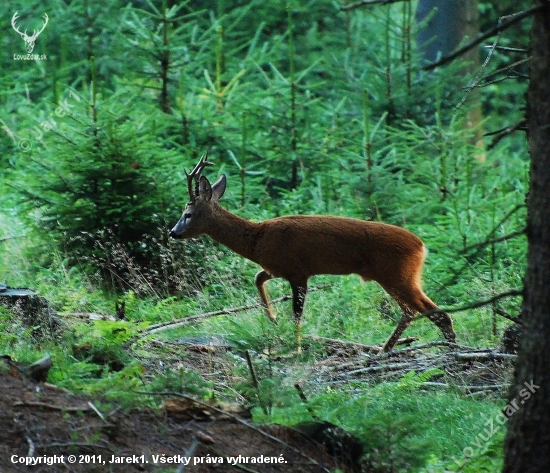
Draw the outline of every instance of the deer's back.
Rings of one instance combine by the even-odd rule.
[[[287,216],[261,222],[254,258],[265,270],[275,276],[287,278],[298,277],[307,277],[318,274],[360,274],[363,278],[381,280],[387,272],[403,272],[405,266],[410,265],[412,260],[423,261],[424,249],[422,241],[414,234],[400,227],[382,223],[335,216]]]

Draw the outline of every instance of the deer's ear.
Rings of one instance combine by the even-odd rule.
[[[226,189],[226,177],[227,176],[223,175],[211,186],[212,192],[212,197],[214,201],[216,201],[220,199],[223,195]]]
[[[212,197],[212,188],[207,178],[203,176],[201,176],[199,182],[199,197],[204,200],[206,201],[210,201]]]

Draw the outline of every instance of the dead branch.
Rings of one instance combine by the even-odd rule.
[[[497,78],[489,81],[486,81],[482,84],[478,84],[477,87],[479,88],[483,88],[487,87],[491,85],[497,84],[506,80],[511,79],[525,78],[528,77],[523,75],[517,74],[513,75],[502,76]],[[525,131],[527,130],[527,127],[523,127],[525,128],[520,128],[520,130]]]
[[[419,315],[424,317],[433,314],[444,312],[459,312],[464,311],[469,309],[473,309],[481,307],[492,304],[494,302],[507,297],[517,296],[521,296],[523,293],[523,291],[517,290],[511,290],[503,293],[498,294],[488,299],[471,303],[463,306],[452,308],[444,308],[432,309],[428,311],[422,313]]]
[[[34,443],[30,437],[31,436],[25,435],[25,437],[29,446],[29,450],[28,451],[27,456],[31,457],[34,455],[35,447]]]
[[[96,448],[108,450],[110,452],[115,456],[115,451],[109,447],[104,445],[99,444],[95,444],[84,442],[69,442],[65,443],[55,442],[54,443],[46,444],[39,445],[38,448],[42,448],[75,447],[83,447],[92,449]]]
[[[517,355],[513,354],[497,353],[493,352],[483,353],[465,353],[457,352],[452,354],[457,360],[462,361],[478,361],[497,360],[501,360],[516,359]]]
[[[58,410],[68,412],[78,412],[89,411],[91,408],[83,406],[79,407],[69,407],[59,406],[43,402],[37,401],[16,401],[13,405],[17,407],[19,406],[34,407],[41,407],[47,409],[54,410]]]
[[[518,316],[514,316],[501,309],[497,307],[493,309],[496,314],[501,316],[519,325],[523,325],[520,317]]]
[[[483,136],[493,136],[507,131],[513,128],[517,128],[526,124],[526,120],[522,119],[521,121],[514,125],[504,127],[499,129],[484,133]]]
[[[488,146],[488,149],[492,149],[503,139],[507,136],[517,131],[527,131],[526,125],[527,121],[525,119],[512,126],[499,130],[495,133],[496,135]],[[487,133],[486,136],[490,136]]]
[[[328,338],[319,336],[311,335],[303,335],[304,340],[306,338],[315,341],[332,343],[335,344],[346,345],[358,348],[365,351],[369,351],[377,353],[381,350],[381,345],[367,345],[356,342],[338,339]],[[406,338],[400,339],[396,342],[395,346],[402,345],[406,345],[414,342],[419,339],[415,337],[408,337]]]
[[[363,6],[369,6],[378,4],[382,5],[386,5],[396,3],[403,1],[411,1],[409,0],[363,0],[352,4],[342,5],[340,8],[341,11],[347,11],[359,8]]]
[[[254,304],[210,312],[182,318],[170,321],[152,325],[139,331],[143,336],[155,333],[168,329],[176,328],[207,319],[215,316],[228,315],[253,309],[263,307],[263,305],[259,302]],[[270,302],[274,304],[292,299],[292,295],[287,294]],[[332,286],[332,284],[324,284],[322,285],[315,286],[308,290],[311,292],[327,288]]]
[[[106,420],[104,416],[94,404],[90,401],[87,402],[87,403],[90,408],[105,422],[106,422]]]
[[[520,60],[496,70],[485,76],[480,78],[480,80],[488,80],[497,75],[504,72],[514,72],[513,68],[523,64],[528,63],[531,61],[531,56],[527,57],[527,58]],[[524,76],[524,78],[528,78],[528,76]]]
[[[315,412],[310,405],[309,406],[308,400],[302,388],[299,383],[295,383],[294,386],[298,393],[298,395],[302,401],[306,409],[314,420],[318,421],[321,419],[320,418]]]
[[[70,312],[61,314],[65,317],[77,318],[81,319],[94,320],[101,320],[114,321],[118,320],[113,316],[92,312]]]
[[[465,45],[459,48],[435,62],[427,65],[423,67],[423,70],[429,71],[446,64],[452,61],[478,45],[485,40],[508,28],[514,24],[542,9],[543,5],[539,5],[513,15],[511,15],[510,19],[497,25],[479,36]]]
[[[498,229],[516,213],[526,207],[526,204],[518,204],[512,208],[508,213],[497,222],[487,236],[486,239],[493,238]],[[458,277],[470,266],[470,259],[476,257],[480,253],[482,249],[477,249],[474,253],[468,256],[465,263],[463,264],[461,268],[457,270],[453,270],[453,274],[451,278],[450,278],[441,285],[446,286],[451,285],[455,283]]]
[[[382,360],[388,358],[397,356],[418,350],[442,346],[464,350],[478,350],[474,348],[445,341],[436,341],[406,348],[399,350],[394,350],[387,353],[381,354],[377,356],[377,360]],[[481,349],[483,351],[487,351],[491,349]]]
[[[192,443],[191,444],[187,450],[184,456],[189,458],[193,456],[196,449],[199,444],[199,442],[196,437],[193,437]],[[178,468],[177,467],[176,473],[183,473],[183,472],[185,468],[185,464],[181,463]]]
[[[472,392],[478,391],[493,390],[498,390],[508,388],[510,387],[510,384],[483,385],[451,385],[446,383],[430,382],[422,382],[421,386],[441,388],[456,388],[461,389]]]
[[[522,53],[526,54],[530,51],[528,49],[500,46],[496,46],[495,49],[501,51],[507,52]],[[491,48],[492,46],[487,45],[485,48]]]
[[[14,239],[23,238],[27,236],[25,235],[16,235],[12,236],[2,237],[0,239],[0,242],[3,242],[8,241]]]
[[[411,362],[401,362],[397,363],[385,364],[367,367],[361,368],[347,372],[341,374],[341,376],[349,376],[358,374],[373,373],[373,372],[397,370],[405,368],[408,372],[411,368]]]
[[[486,240],[482,242],[471,245],[463,250],[468,251],[474,249],[481,248],[492,244],[501,242],[506,241],[525,234],[526,232],[526,228],[521,229],[523,230],[516,231],[504,236],[496,238]]]
[[[251,376],[254,388],[255,388],[257,397],[261,408],[265,415],[268,415],[268,411],[264,404],[260,395],[260,391],[258,378],[250,355],[249,350],[245,350],[245,355],[248,366]]]
[[[69,394],[73,393],[67,389],[63,388],[47,382],[45,382],[41,385],[50,389],[59,391],[60,392],[68,394]]]

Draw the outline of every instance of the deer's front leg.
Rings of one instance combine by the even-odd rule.
[[[265,307],[268,316],[274,323],[276,320],[276,316],[273,311],[266,291],[264,285],[265,282],[273,278],[274,277],[262,269],[256,274],[255,279],[255,284],[259,291],[263,306]]]
[[[303,280],[297,281],[290,281],[291,286],[293,295],[293,306],[294,320],[296,325],[297,345],[297,349],[298,353],[301,353],[301,345],[302,337],[301,326],[302,328],[301,319],[304,305],[307,292],[307,279]]]

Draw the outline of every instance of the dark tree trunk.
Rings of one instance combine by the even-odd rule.
[[[478,0],[419,0],[416,12],[416,19],[419,23],[429,18],[424,28],[419,31],[417,39],[423,61],[426,64],[437,61],[438,57],[447,55],[457,48],[461,42],[474,39],[479,33],[479,17]],[[473,143],[480,149],[476,154],[476,158],[481,161],[485,160],[483,137],[483,131],[481,126],[482,116],[481,101],[479,89],[473,89],[468,95],[463,107],[467,107],[466,124],[467,129],[474,129]],[[478,48],[472,48],[461,58],[469,63],[464,70],[466,74],[473,75],[480,67],[480,56]]]
[[[440,54],[444,56],[451,52],[466,38],[472,39],[478,34],[479,26],[478,0],[420,0],[416,12],[416,20],[421,23],[429,16],[430,18],[425,27],[419,33],[417,38],[423,58],[426,63],[434,62]],[[479,63],[478,49],[473,48],[464,58]]]
[[[524,296],[523,319],[523,334],[516,368],[514,385],[510,394],[511,401],[515,401],[519,408],[510,416],[505,446],[505,458],[504,473],[550,473],[550,181],[550,2],[546,0],[537,0],[544,8],[535,14],[532,36],[532,53],[527,115],[531,161],[527,230],[528,242],[528,256]],[[525,398],[521,395],[526,383],[531,383],[531,396]]]

